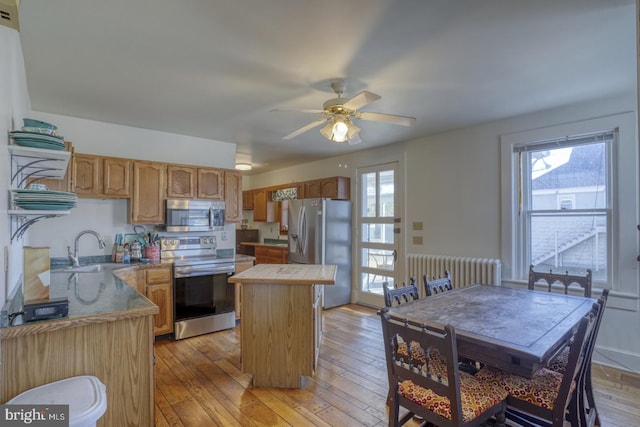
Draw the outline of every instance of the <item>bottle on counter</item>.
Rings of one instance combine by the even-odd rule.
[[[123,260],[122,262],[125,264],[130,264],[131,260],[131,254],[130,250],[129,245],[125,245],[124,249]]]
[[[131,262],[135,262],[139,261],[142,257],[142,247],[140,242],[136,241],[135,241],[131,243]]]

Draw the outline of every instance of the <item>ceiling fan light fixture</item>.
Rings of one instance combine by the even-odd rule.
[[[238,170],[245,171],[252,170],[252,165],[248,163],[236,163],[235,165],[235,169]]]
[[[350,139],[358,133],[361,130],[351,122],[348,118],[341,116],[335,116],[332,121],[320,130],[321,134],[326,138],[331,141],[339,143],[345,142]]]

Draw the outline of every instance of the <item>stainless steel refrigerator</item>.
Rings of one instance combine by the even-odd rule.
[[[341,201],[326,199],[302,199],[298,200],[290,200],[288,206],[288,263],[307,264],[330,264],[337,265],[336,280],[335,285],[324,285],[324,308],[329,308],[349,303],[351,296],[351,215],[352,205],[350,201]]]

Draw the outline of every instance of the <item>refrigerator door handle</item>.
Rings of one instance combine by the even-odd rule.
[[[304,205],[305,204],[301,205],[299,219],[300,217],[300,224],[299,229],[300,239],[298,240],[299,250],[299,254],[304,257],[306,250],[307,246],[308,234],[307,225],[306,210]]]

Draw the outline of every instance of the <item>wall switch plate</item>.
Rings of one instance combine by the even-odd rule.
[[[423,222],[419,221],[421,222],[413,222],[412,225],[412,229],[415,231],[419,231],[423,230]]]
[[[221,235],[221,239],[222,241],[226,241],[228,238],[227,232],[225,231],[223,231]]]
[[[412,240],[414,245],[422,245],[423,243],[423,237],[421,236],[413,236]]]

